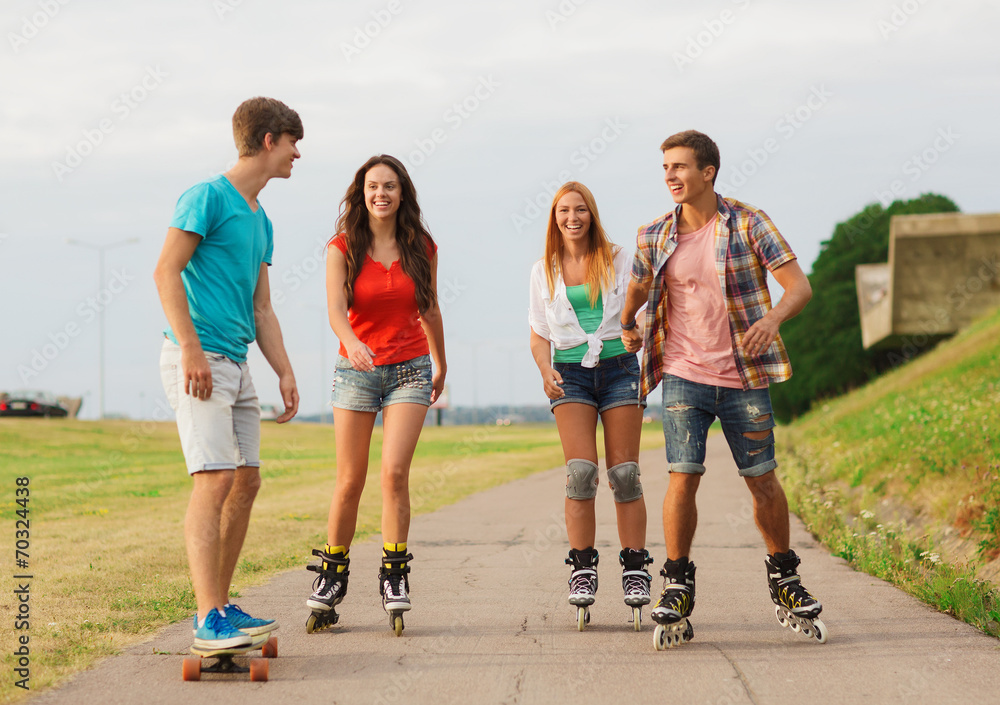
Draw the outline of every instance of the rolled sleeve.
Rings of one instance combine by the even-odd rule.
[[[770,272],[790,261],[795,260],[796,256],[789,245],[766,214],[762,211],[758,211],[755,215],[750,231],[751,243],[754,250],[760,260]]]
[[[643,285],[647,285],[652,281],[653,273],[652,260],[643,249],[642,235],[640,234],[635,253],[632,259],[631,279],[638,284]]]

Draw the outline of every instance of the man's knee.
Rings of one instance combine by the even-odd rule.
[[[236,470],[234,483],[234,487],[244,494],[249,494],[256,495],[260,488],[262,483],[258,467],[250,466],[242,466]]]
[[[570,459],[567,464],[567,477],[566,492],[568,498],[578,500],[588,500],[596,497],[599,480],[599,472],[597,464],[585,459]]]
[[[640,480],[640,470],[637,462],[626,462],[614,466],[608,469],[608,477],[609,483],[614,493],[615,503],[626,503],[636,501],[642,497],[643,492]]]
[[[770,500],[780,496],[784,497],[784,492],[775,472],[771,470],[759,476],[746,476],[745,480],[751,492],[757,500]]]
[[[206,470],[197,472],[192,475],[194,482],[192,494],[221,505],[230,493],[234,485],[234,469],[226,470]]]

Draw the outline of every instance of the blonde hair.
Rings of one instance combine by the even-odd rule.
[[[560,187],[553,198],[547,228],[544,261],[547,265],[545,270],[550,297],[554,295],[556,275],[560,273],[562,260],[565,250],[562,235],[556,222],[555,213],[556,205],[563,196],[571,192],[580,193],[590,213],[591,219],[588,235],[589,242],[588,252],[590,259],[587,270],[587,282],[590,286],[588,297],[590,304],[593,308],[602,289],[612,284],[615,275],[613,261],[614,255],[618,248],[609,240],[601,223],[594,196],[588,188],[579,182],[571,181]]]

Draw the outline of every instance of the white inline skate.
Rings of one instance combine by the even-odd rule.
[[[573,567],[569,581],[570,593],[567,601],[577,609],[577,625],[579,631],[583,631],[590,620],[590,606],[595,602],[598,583],[598,575],[596,569],[598,562],[598,553],[593,547],[581,550],[571,549],[565,563]]]

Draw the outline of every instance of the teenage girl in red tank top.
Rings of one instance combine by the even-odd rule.
[[[368,160],[357,172],[341,204],[336,237],[331,240],[327,256],[327,293],[330,324],[341,343],[332,393],[337,457],[336,481],[328,522],[328,545],[314,552],[323,562],[310,568],[319,573],[307,605],[314,611],[307,625],[308,632],[336,622],[335,606],[346,595],[350,545],[355,534],[359,504],[367,473],[371,436],[378,411],[384,415],[381,471],[383,556],[379,576],[383,604],[398,635],[402,629],[402,612],[411,609],[408,593],[409,554],[406,548],[410,517],[408,478],[411,460],[429,405],[443,392],[446,366],[442,320],[436,296],[437,247],[423,222],[413,184],[403,164],[389,155],[378,155]]]

